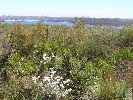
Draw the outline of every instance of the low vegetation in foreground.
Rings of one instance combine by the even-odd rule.
[[[39,23],[35,25],[23,25],[20,23],[16,23],[12,25],[4,24],[0,24],[0,47],[1,45],[0,54],[0,98],[3,100],[132,100],[133,98],[133,26],[123,28],[119,30],[117,29],[111,29],[101,26],[97,28],[93,28],[85,27],[83,19],[76,19],[75,25],[71,27],[63,25],[59,26],[55,26],[45,25]]]

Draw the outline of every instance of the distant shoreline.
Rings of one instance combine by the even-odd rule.
[[[128,19],[112,18],[91,18],[83,17],[84,21],[85,19],[85,24],[93,25],[98,26],[128,26],[133,25],[133,19]],[[25,21],[23,20],[35,21],[37,20],[42,21],[57,22],[65,22],[74,23],[74,17],[55,17],[39,16],[0,16],[0,22],[2,22],[8,20],[12,20]]]
[[[62,22],[48,21],[42,21],[42,24],[54,26],[57,25],[61,25],[72,26],[75,24],[71,22],[67,22],[65,21],[66,22]],[[40,21],[38,20],[17,20],[19,22],[23,24],[23,25],[28,24],[36,24]],[[118,29],[122,29],[122,26],[109,26],[105,25],[104,27],[109,28]],[[12,24],[10,25],[14,24],[14,23],[16,20],[5,20],[5,23],[2,24],[8,23],[6,24]],[[95,25],[85,24],[86,27],[94,28],[95,27],[96,28],[100,26],[99,24],[99,26]]]

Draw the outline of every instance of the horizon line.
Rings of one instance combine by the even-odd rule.
[[[133,19],[133,18],[129,18],[115,17],[97,17],[83,16],[53,16],[39,15],[0,15],[0,17],[7,16],[5,17],[9,16],[13,16],[18,17],[16,16],[21,17],[19,16],[30,17],[28,16],[33,17],[59,17],[57,18],[62,17],[77,18],[75,17],[80,18],[98,18],[96,19],[104,18],[117,19]]]

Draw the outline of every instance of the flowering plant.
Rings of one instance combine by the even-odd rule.
[[[69,82],[72,80],[68,79],[64,80],[63,77],[57,75],[55,70],[53,68],[49,68],[49,70],[47,71],[45,71],[45,75],[42,76],[32,77],[33,83],[42,90],[43,98],[47,99],[50,98],[54,98],[58,99],[67,97],[68,94],[71,93],[72,89],[71,88],[67,88],[64,86],[69,86]]]

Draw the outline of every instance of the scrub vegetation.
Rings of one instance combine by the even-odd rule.
[[[91,28],[84,26],[84,20],[81,18],[75,18],[75,25],[70,27],[64,25],[56,26],[44,25],[40,22],[35,25],[22,25],[21,23],[17,22],[12,25],[4,24],[0,24],[0,47],[1,45],[0,54],[0,98],[3,100],[132,100],[133,98],[133,26],[125,27],[121,29],[113,29],[102,26],[95,28]]]

